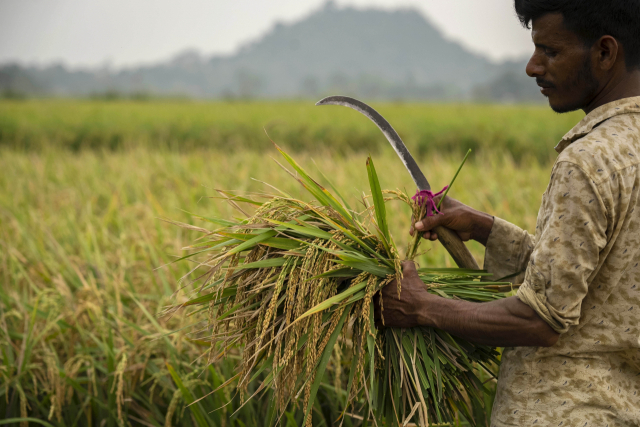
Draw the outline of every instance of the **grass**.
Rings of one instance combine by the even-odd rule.
[[[264,150],[264,129],[280,144],[293,152],[318,151],[318,147],[342,154],[360,151],[375,153],[387,144],[377,128],[356,112],[327,107],[315,107],[313,101],[251,102],[240,103],[172,101],[163,102],[50,100],[2,101],[0,105],[0,146],[31,150],[52,146],[73,150],[92,149],[117,150],[142,146],[167,148],[181,151],[202,148],[224,150]],[[417,155],[439,153],[462,154],[471,147],[476,154],[505,152],[517,160],[530,157],[546,162],[555,155],[551,147],[581,118],[581,112],[558,116],[545,106],[510,106],[454,104],[438,105],[394,103],[375,103],[375,107],[386,117]]]
[[[184,403],[200,397],[234,375],[235,360],[224,361],[211,370],[203,371],[203,360],[192,364],[206,347],[187,333],[188,328],[169,336],[167,332],[190,325],[194,320],[178,313],[170,319],[155,317],[166,305],[185,300],[185,295],[170,298],[187,266],[180,263],[156,270],[173,259],[196,235],[157,219],[161,217],[192,223],[194,219],[182,210],[210,216],[231,217],[236,214],[225,204],[211,197],[217,188],[247,192],[265,189],[256,179],[270,183],[291,194],[303,197],[299,185],[270,162],[277,154],[261,132],[258,118],[248,125],[257,150],[219,151],[223,145],[212,137],[188,150],[175,150],[163,143],[152,144],[154,126],[181,124],[188,130],[193,120],[203,127],[225,121],[212,113],[216,109],[230,117],[252,111],[259,117],[288,117],[291,124],[308,118],[297,103],[269,104],[237,104],[225,110],[222,104],[171,104],[99,103],[67,101],[0,103],[0,277],[2,288],[0,295],[0,418],[21,417],[22,408],[28,416],[53,425],[119,425],[125,423],[144,425],[262,425],[269,395],[247,404],[233,419],[229,417],[240,405],[240,399],[221,390],[187,409]],[[533,229],[541,195],[548,181],[549,164],[524,155],[517,162],[507,153],[486,149],[472,155],[449,194],[468,204]],[[353,204],[368,187],[364,153],[314,150],[307,152],[299,146],[296,158],[311,175],[318,175],[313,160]],[[97,120],[106,136],[114,130],[125,132],[127,143],[117,150],[69,150],[59,135],[73,135],[77,128],[94,126]],[[382,189],[413,189],[413,184],[393,153],[381,145],[373,155]],[[443,187],[453,175],[462,157],[445,153],[419,157],[435,190]],[[387,204],[389,231],[400,247],[406,246],[410,210],[400,204]],[[315,424],[334,422],[340,405],[332,387],[319,386],[319,402],[313,410]],[[402,133],[401,124],[424,117],[426,124],[437,107],[403,105],[386,116]],[[425,265],[453,266],[439,244],[428,244],[432,249],[419,259]],[[477,116],[473,124],[492,119],[483,107],[460,107]],[[528,109],[492,107],[493,111],[504,109],[506,115],[527,120]],[[531,114],[527,128],[548,132],[547,123]],[[550,151],[557,137],[529,138]],[[299,425],[303,414],[298,411],[286,415],[288,425]],[[341,111],[323,108],[327,128]],[[12,138],[9,123],[14,123],[28,139]],[[482,247],[472,244],[471,250],[481,262]],[[354,120],[352,124],[363,131],[372,124]],[[569,119],[565,128],[556,122],[557,135],[570,128]],[[232,403],[225,409],[209,412],[231,399]],[[537,109],[539,117],[555,118]],[[346,129],[350,123],[337,123],[338,129]],[[452,118],[451,131],[461,124]],[[411,148],[413,139],[405,137]],[[460,141],[461,151],[468,147]]]

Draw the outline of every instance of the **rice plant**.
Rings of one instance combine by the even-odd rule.
[[[76,156],[63,152],[28,154],[1,150],[0,165],[5,173],[0,176],[0,426],[144,426],[227,427],[263,426],[269,400],[252,400],[230,417],[243,403],[226,388],[208,394],[235,375],[236,360],[232,357],[210,366],[196,358],[207,345],[186,334],[194,319],[180,315],[159,319],[156,315],[166,305],[175,302],[172,286],[189,266],[177,264],[165,269],[155,269],[173,259],[169,255],[189,241],[185,233],[155,219],[160,213],[154,207],[185,206],[186,201],[199,199],[198,186],[186,182],[183,174],[195,172],[190,160],[149,152],[129,153],[121,158],[87,153]],[[320,390],[314,411],[315,423],[335,419],[340,414],[338,401],[332,392]],[[158,171],[165,171],[184,192],[166,193],[164,180],[157,191]],[[301,419],[303,414],[290,411],[284,416]],[[261,376],[247,388],[252,393]],[[163,167],[154,167],[155,161],[167,161]],[[119,194],[113,189],[125,189]]]
[[[210,368],[200,355],[209,344],[187,334],[194,319],[185,311],[166,319],[154,316],[166,304],[186,301],[182,295],[172,300],[173,284],[191,268],[187,262],[172,264],[166,269],[155,269],[173,259],[172,255],[192,240],[197,232],[178,228],[155,218],[168,216],[188,223],[192,217],[180,210],[203,211],[218,217],[233,218],[233,207],[208,198],[212,187],[233,188],[245,193],[259,190],[261,185],[249,177],[258,177],[291,194],[299,194],[300,184],[264,160],[264,152],[246,151],[231,153],[206,150],[179,154],[143,147],[121,152],[86,151],[75,153],[53,146],[41,151],[20,151],[0,146],[0,247],[0,418],[10,426],[19,426],[23,413],[32,425],[118,425],[118,367],[126,353],[119,412],[125,423],[138,424],[141,419],[155,426],[198,425],[192,414],[196,404],[188,407],[166,365],[167,360],[196,400],[215,389],[236,374],[238,350]],[[500,217],[507,217],[525,228],[535,227],[535,208],[548,181],[548,165],[529,164],[525,170],[498,153],[466,163],[452,191],[456,197]],[[228,385],[199,403],[214,425],[239,426],[263,426],[273,394],[265,388],[261,399],[253,399],[232,417],[242,402]],[[350,352],[338,353],[337,348],[327,368],[312,410],[313,423],[329,425],[342,414],[351,359]],[[357,167],[363,156],[316,156],[317,164],[353,206],[356,202],[352,188],[366,188],[368,180],[364,167]],[[394,164],[398,164],[392,153],[375,157],[382,187],[411,185],[410,177]],[[404,232],[411,210],[397,202],[388,202],[388,221],[398,247],[405,248],[409,237]],[[446,184],[457,168],[457,161],[440,155],[429,158],[429,174],[439,186]],[[445,266],[450,260],[441,246],[424,244],[417,258],[423,265]],[[304,413],[300,408],[286,412],[280,425],[300,426]],[[64,387],[45,386],[46,356],[55,355],[51,379]],[[54,389],[68,392],[60,403],[61,421],[51,409]],[[360,412],[349,409],[343,423],[361,424]],[[496,383],[481,369],[475,373],[492,390]],[[90,357],[78,371],[72,359],[81,354]],[[301,164],[314,166],[308,152],[295,156]],[[25,334],[25,324],[31,321],[36,306],[32,335]],[[251,395],[262,381],[258,377],[246,392]],[[478,258],[482,253],[479,245],[468,245]],[[487,410],[491,407],[491,395],[485,395]],[[66,125],[62,120],[58,127],[62,132]]]
[[[249,102],[183,101],[157,100],[153,102],[48,99],[32,100],[0,100],[0,146],[37,152],[49,148],[64,148],[73,152],[89,150],[117,152],[143,147],[152,150],[171,150],[181,152],[217,149],[227,155],[245,150],[263,151],[264,145],[262,128],[267,128],[272,136],[294,153],[307,153],[328,150],[333,154],[378,153],[388,145],[379,135],[378,130],[359,118],[330,110],[317,108],[310,101],[253,101]],[[554,160],[547,141],[557,141],[584,115],[581,111],[558,116],[545,106],[399,103],[376,103],[404,138],[416,146],[416,155],[457,154],[464,148],[473,148],[476,153],[506,153],[518,160],[530,160],[532,156],[543,162]]]
[[[194,309],[190,316],[207,319],[207,327],[199,332],[199,339],[209,342],[208,363],[216,363],[234,354],[240,357],[237,373],[228,383],[234,382],[242,401],[248,402],[267,392],[273,392],[268,424],[277,423],[290,407],[302,409],[304,425],[312,425],[311,412],[319,392],[333,372],[335,394],[342,397],[343,411],[339,420],[351,425],[352,419],[377,425],[398,426],[413,422],[423,426],[464,422],[479,426],[486,412],[483,393],[487,392],[478,376],[479,369],[485,376],[498,362],[495,348],[473,344],[433,328],[378,329],[374,321],[374,296],[383,287],[401,278],[401,255],[389,231],[385,203],[391,199],[411,204],[415,217],[424,213],[424,207],[399,190],[383,192],[371,157],[366,161],[371,195],[363,198],[361,212],[351,208],[335,187],[331,186],[334,194],[317,183],[286,153],[276,146],[293,171],[286,170],[316,199],[311,202],[303,201],[273,187],[277,194],[241,195],[226,191],[219,192],[243,215],[244,219],[200,218],[214,225],[213,230],[182,224],[186,228],[201,232],[202,236],[180,260],[198,260],[190,272],[196,276],[183,286],[195,286],[193,297],[186,302],[168,308],[164,314],[168,316],[185,307]],[[448,298],[457,298],[473,301],[488,301],[504,297],[504,283],[479,281],[487,272],[452,268],[419,268],[419,274],[429,292]],[[409,244],[407,253],[411,259],[416,255],[418,239]],[[247,385],[265,375],[254,392]],[[349,366],[348,373],[342,374],[343,366]]]

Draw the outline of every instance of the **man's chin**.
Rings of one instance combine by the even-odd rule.
[[[574,103],[561,102],[551,97],[547,97],[549,101],[549,105],[552,110],[557,113],[566,113],[578,110],[581,108],[581,105],[577,105]]]

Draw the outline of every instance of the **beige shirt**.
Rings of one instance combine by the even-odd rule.
[[[566,135],[555,149],[560,153],[553,167],[550,182],[543,196],[534,236],[497,217],[486,247],[485,266],[497,278],[522,273],[509,280],[521,284],[517,297],[531,307],[560,334],[558,343],[550,348],[534,347],[506,348],[503,354],[491,426],[526,426],[587,427],[640,426],[640,97],[623,99],[600,107],[591,112]]]

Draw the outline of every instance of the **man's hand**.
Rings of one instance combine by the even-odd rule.
[[[435,327],[475,343],[502,347],[525,346],[547,347],[555,344],[559,336],[535,311],[516,297],[510,297],[486,303],[477,303],[453,299],[448,299],[428,293],[426,286],[419,277],[414,263],[406,260],[403,264],[403,276],[400,299],[398,298],[396,281],[392,282],[380,291],[383,301],[383,309],[381,318],[379,295],[375,297],[375,309],[374,314],[377,326],[381,327],[383,318],[385,327],[405,328],[421,326]]]
[[[450,197],[446,197],[440,208],[442,214],[436,214],[432,216],[426,216],[422,220],[415,223],[415,228],[411,227],[410,234],[413,236],[416,231],[422,234],[424,238],[434,241],[438,238],[437,233],[430,231],[437,226],[443,226],[457,232],[462,241],[475,240],[486,246],[487,241],[493,225],[493,217],[490,215],[472,208]],[[435,202],[438,203],[439,198],[435,198]]]
[[[400,298],[398,300],[397,283],[394,281],[380,291],[380,295],[376,297],[375,310],[374,314],[377,326],[382,326],[379,299],[381,295],[383,302],[383,308],[384,326],[388,327],[407,328],[427,325],[427,319],[423,318],[422,314],[428,312],[428,300],[431,295],[427,292],[427,288],[418,275],[415,264],[411,261],[403,261],[403,276]]]

